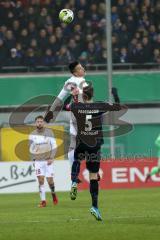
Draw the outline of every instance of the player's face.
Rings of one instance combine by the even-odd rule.
[[[44,123],[45,124],[43,119],[39,118],[36,120],[36,126],[38,129],[42,129],[44,127]]]
[[[74,75],[78,77],[83,77],[85,75],[85,71],[84,67],[80,64],[79,64],[75,67],[74,71]]]

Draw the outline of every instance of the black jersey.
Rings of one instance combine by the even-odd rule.
[[[119,104],[114,104],[112,105],[108,103],[102,102],[96,102],[94,103],[73,103],[71,106],[71,110],[74,115],[76,120],[77,130],[77,143],[79,142],[88,145],[89,147],[93,147],[97,146],[98,147],[102,145],[104,141],[103,142],[102,122],[102,114],[108,111],[119,111],[121,108]]]

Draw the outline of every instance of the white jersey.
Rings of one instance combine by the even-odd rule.
[[[73,75],[71,75],[73,76],[69,78],[65,83],[63,88],[59,94],[58,97],[60,100],[64,100],[65,97],[67,97],[67,95],[71,94],[71,89],[75,87],[79,89],[78,101],[81,102],[83,102],[82,97],[83,87],[88,86],[88,85],[83,77],[77,77]],[[74,125],[72,121],[73,117],[74,116],[71,116],[70,125],[70,133],[75,136],[76,136],[77,132]]]
[[[80,96],[77,97],[80,99],[78,99],[81,103],[82,99],[81,95],[82,93],[83,87],[87,86],[88,85],[83,77],[77,77],[73,75],[73,76],[68,79],[65,83],[63,88],[59,94],[58,97],[60,100],[64,100],[65,97],[70,94],[73,87],[77,87],[79,90]]]
[[[29,150],[33,161],[34,160],[42,160],[53,159],[55,155],[57,147],[56,141],[53,134],[52,130],[50,129],[45,128],[42,132],[37,130],[37,129],[32,132],[29,136],[30,145],[30,149]]]

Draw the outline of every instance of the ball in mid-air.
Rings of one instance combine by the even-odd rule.
[[[63,22],[67,24],[71,23],[73,21],[74,17],[73,11],[69,9],[62,9],[59,14],[59,19]]]

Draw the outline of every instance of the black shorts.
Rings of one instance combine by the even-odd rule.
[[[75,149],[74,156],[75,161],[79,161],[86,160],[86,168],[87,168],[89,172],[93,173],[97,173],[99,171],[100,165],[101,154],[100,153],[100,146],[90,147],[89,146],[84,144],[81,144]]]

